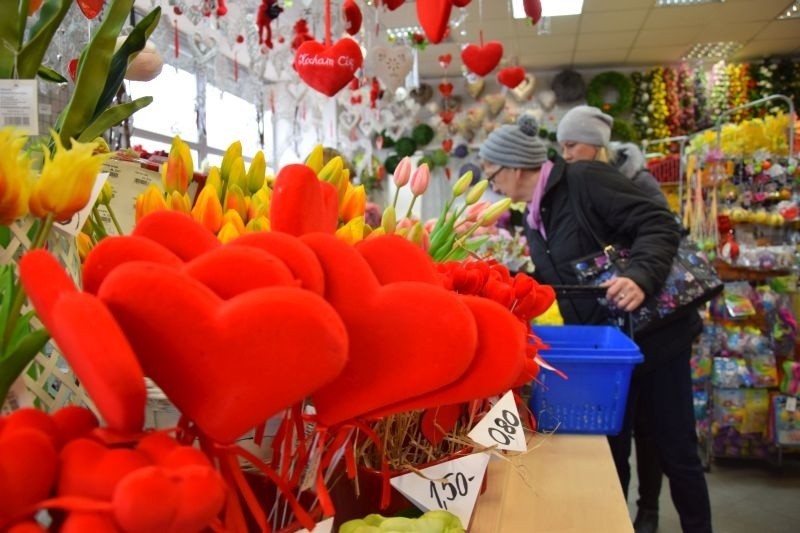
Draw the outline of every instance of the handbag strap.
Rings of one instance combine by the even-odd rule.
[[[608,256],[614,253],[615,250],[613,246],[601,240],[588,221],[584,211],[578,202],[576,195],[568,188],[567,194],[575,216],[579,224],[583,231],[589,234],[603,252]]]

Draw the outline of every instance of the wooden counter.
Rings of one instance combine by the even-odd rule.
[[[627,533],[633,531],[631,522],[605,436],[591,435],[536,435],[531,446],[536,448],[528,454],[506,461],[492,458],[489,465],[487,489],[478,499],[468,533]]]

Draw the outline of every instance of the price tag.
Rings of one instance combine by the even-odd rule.
[[[488,453],[473,454],[420,470],[425,477],[414,472],[395,477],[390,480],[391,485],[408,498],[422,511],[438,510],[446,510],[457,516],[463,525],[468,525],[480,490],[489,460]]]
[[[144,192],[151,183],[160,184],[161,177],[159,172],[142,167],[138,161],[127,161],[111,158],[104,163],[102,170],[108,172],[112,190],[111,206],[124,234],[130,234],[135,224],[135,207],[136,197]],[[117,234],[113,224],[106,224],[106,230],[111,234]]]
[[[312,531],[310,531],[304,528],[298,533],[331,533],[333,529],[334,520],[333,516],[320,522],[318,522]]]
[[[0,84],[0,127],[11,126],[16,126],[30,135],[39,135],[38,112],[38,85],[36,80],[13,80],[1,79]]]
[[[527,450],[527,443],[512,391],[508,391],[467,435],[477,443],[486,446],[495,446],[499,449],[522,452]]]
[[[786,400],[786,410],[789,412],[795,412],[797,409],[797,398],[793,396],[788,396]]]
[[[88,203],[67,222],[59,223],[61,222],[54,223],[53,227],[58,229],[74,237],[78,235],[90,213],[108,177],[108,172],[100,172],[96,179]]]

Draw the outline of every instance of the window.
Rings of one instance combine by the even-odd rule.
[[[152,96],[153,100],[151,104],[133,114],[133,123],[138,135],[147,137],[146,132],[157,133],[171,137],[178,134],[186,143],[198,143],[198,135],[196,121],[195,103],[197,94],[195,76],[188,72],[171,66],[165,65],[160,75],[152,81],[146,82],[129,82],[128,92],[133,100],[143,96]]]

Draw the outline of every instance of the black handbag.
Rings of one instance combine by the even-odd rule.
[[[723,291],[724,285],[713,267],[692,241],[687,238],[683,238],[674,257],[670,271],[663,285],[659,291],[647,298],[641,306],[628,314],[613,305],[607,305],[611,316],[615,321],[631,320],[629,326],[636,334],[657,328],[681,316],[707,302]],[[630,249],[605,243],[596,234],[573,195],[569,196],[579,224],[585,232],[591,236],[601,249],[600,253],[584,257],[572,262],[573,269],[581,285],[597,286],[617,275],[623,275],[630,260]]]

